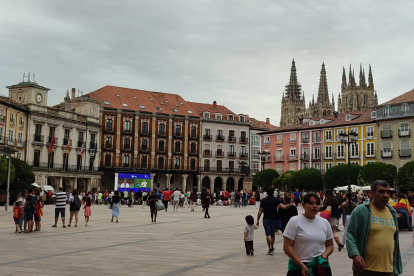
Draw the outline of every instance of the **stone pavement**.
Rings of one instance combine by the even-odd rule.
[[[199,206],[193,214],[188,208],[180,208],[179,213],[173,213],[170,207],[167,213],[161,210],[156,224],[151,224],[148,206],[143,210],[139,205],[133,208],[121,207],[119,223],[110,223],[111,211],[103,206],[92,206],[92,214],[89,226],[84,226],[84,217],[81,209],[78,228],[72,227],[63,229],[60,221],[57,228],[52,228],[54,212],[54,206],[45,206],[41,233],[23,234],[15,234],[11,211],[0,210],[0,244],[2,249],[0,263],[0,275],[24,275],[30,273],[41,275],[190,275],[286,275],[287,267],[287,258],[282,249],[282,235],[277,236],[274,256],[266,256],[267,248],[262,225],[254,234],[255,256],[245,256],[243,239],[244,217],[249,214],[256,218],[257,209],[253,206],[238,209],[221,206],[210,208],[211,219],[204,219]],[[401,251],[405,262],[404,275],[414,276],[414,252],[412,232],[402,231],[400,237]],[[346,249],[339,253],[336,248],[330,259],[334,276],[352,275],[351,261],[347,256]],[[69,211],[67,206],[67,220]]]

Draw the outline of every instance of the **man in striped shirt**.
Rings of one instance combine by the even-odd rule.
[[[57,227],[57,222],[59,217],[59,213],[61,214],[62,224],[63,224],[63,228],[66,228],[65,223],[65,211],[66,205],[67,195],[63,190],[63,188],[59,188],[59,192],[56,193],[55,208],[55,224],[51,226],[53,227]]]

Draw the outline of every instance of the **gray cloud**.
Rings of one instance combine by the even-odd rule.
[[[414,3],[410,1],[270,1],[263,0],[240,1],[95,1],[84,1],[3,1],[0,22],[0,76],[1,94],[7,94],[6,86],[21,81],[23,72],[35,72],[37,82],[52,89],[49,93],[49,104],[57,104],[63,99],[66,89],[73,87],[89,92],[90,69],[92,65],[92,91],[108,84],[112,85],[173,93],[178,93],[188,100],[203,102],[219,101],[235,112],[248,114],[259,119],[270,117],[272,123],[278,124],[280,116],[280,100],[289,76],[291,61],[295,56],[299,80],[302,84],[307,100],[317,93],[321,63],[326,62],[329,90],[337,95],[340,90],[342,65],[348,70],[350,62],[357,70],[361,62],[366,69],[371,63],[380,103],[411,89],[413,85],[410,81],[414,39],[412,26],[414,22],[411,12],[414,8]]]

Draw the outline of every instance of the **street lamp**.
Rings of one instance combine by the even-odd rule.
[[[347,160],[348,166],[348,192],[350,192],[352,191],[351,184],[351,179],[350,160],[350,145],[353,144],[357,144],[358,134],[354,132],[350,131],[352,132],[345,133],[341,133],[340,132],[339,137],[341,144],[344,144],[348,146],[347,155],[347,156],[348,162]]]
[[[263,172],[262,179],[262,186],[265,191],[266,186],[265,188],[264,173],[265,161],[269,158],[270,154],[270,152],[268,151],[261,151],[263,152],[258,151],[257,155],[261,156],[262,166],[263,167],[262,172]]]

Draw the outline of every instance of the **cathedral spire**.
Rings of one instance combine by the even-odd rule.
[[[365,89],[367,86],[366,82],[365,73],[364,69],[363,68],[362,74],[363,80],[363,85]]]
[[[332,103],[333,111],[335,111],[335,103],[334,98],[334,94],[332,91]]]
[[[371,69],[371,65],[369,65],[369,70],[368,83],[369,81],[368,87],[373,88],[374,88],[372,73]]]
[[[323,62],[321,71],[320,72],[320,79],[318,93],[317,99],[317,103],[322,103],[323,105],[327,103],[328,105],[329,103],[329,95],[327,81],[325,66],[324,62]]]
[[[295,63],[294,58],[292,61],[290,76],[289,80],[289,84],[285,86],[285,97],[288,98],[295,100],[300,100],[301,98],[301,85],[298,81],[297,79],[297,75]]]
[[[342,86],[341,87],[343,91],[346,87],[347,85],[346,74],[345,69],[343,66],[342,82]]]
[[[354,70],[353,68],[352,73],[352,83],[355,88],[356,84]]]
[[[362,68],[362,64],[360,64],[359,80],[359,86],[363,87],[363,81]]]
[[[351,65],[350,63],[349,72],[349,81],[348,86],[352,86],[352,70]]]

